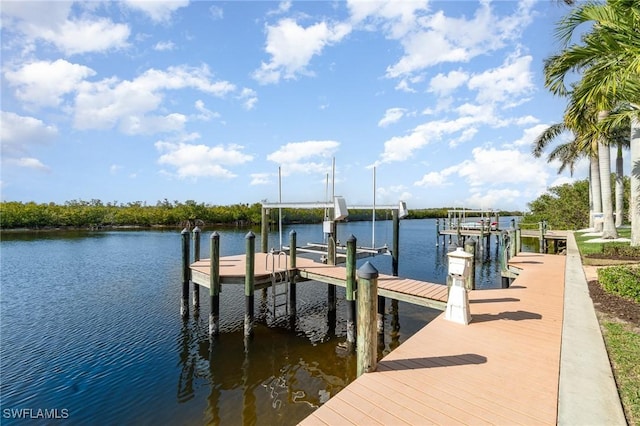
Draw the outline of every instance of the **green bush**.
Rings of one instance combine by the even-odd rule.
[[[640,246],[631,246],[627,243],[609,243],[604,245],[603,254],[613,256],[632,258],[640,259]]]
[[[632,299],[640,304],[640,266],[631,266],[622,265],[598,269],[598,279],[602,287],[607,291],[623,297]]]

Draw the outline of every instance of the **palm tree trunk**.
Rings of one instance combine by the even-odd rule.
[[[603,222],[602,238],[609,239],[613,239],[617,238],[617,232],[615,226],[613,215],[613,211],[611,177],[611,161],[610,150],[603,140],[598,141],[598,159],[601,185]]]
[[[615,224],[616,228],[623,225],[624,205],[624,183],[623,160],[622,145],[618,143],[617,150],[616,165],[615,188]]]
[[[631,134],[630,145],[631,153],[630,157],[631,165],[631,173],[630,180],[631,184],[630,201],[631,239],[631,246],[640,246],[640,118],[634,118],[631,122]]]
[[[593,220],[594,216],[602,216],[602,194],[600,180],[599,163],[597,155],[590,155],[590,177],[591,175],[590,183],[592,198],[592,211],[591,218],[593,227],[596,232],[601,232],[603,228],[602,220],[596,221]]]

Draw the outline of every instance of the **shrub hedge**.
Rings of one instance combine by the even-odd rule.
[[[627,298],[634,300],[640,304],[640,266],[620,265],[598,269],[598,279],[603,288],[607,291],[618,295]]]
[[[627,243],[609,243],[604,245],[603,250],[603,254],[612,256],[632,258],[636,258],[640,261],[640,246],[631,246]]]

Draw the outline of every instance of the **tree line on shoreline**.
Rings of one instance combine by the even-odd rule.
[[[79,200],[68,201],[63,204],[8,201],[0,202],[0,229],[48,229],[63,228],[98,229],[124,227],[183,227],[187,224],[200,225],[256,226],[262,222],[262,207],[261,203],[224,205],[212,205],[190,200],[184,202],[163,200],[151,205],[140,201],[124,203],[110,202],[104,203],[96,198],[89,201]],[[284,224],[299,223],[319,223],[323,221],[324,209],[296,209],[288,208],[282,210],[282,220]],[[447,218],[448,207],[441,208],[410,209],[408,219]],[[349,213],[348,221],[367,221],[373,219],[371,210],[352,210]],[[391,210],[376,210],[376,220],[392,219]],[[268,219],[272,222],[278,222],[278,209],[271,209]],[[515,211],[500,211],[500,216],[520,216],[523,212]]]

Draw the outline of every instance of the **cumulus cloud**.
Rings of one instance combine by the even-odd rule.
[[[476,100],[481,103],[492,103],[509,101],[510,105],[516,104],[521,102],[521,96],[530,94],[534,89],[530,67],[532,61],[532,57],[528,55],[522,56],[516,54],[508,57],[504,63],[499,67],[492,69],[471,77],[468,84],[469,89],[478,91]],[[515,98],[519,99],[515,103],[511,100]]]
[[[269,62],[262,62],[261,67],[253,72],[253,78],[262,84],[278,83],[282,79],[295,79],[299,74],[308,75],[313,74],[306,68],[313,57],[322,53],[323,49],[327,46],[338,42],[351,31],[350,25],[343,23],[335,23],[319,22],[307,27],[300,26],[294,19],[286,18],[281,20],[275,25],[267,25],[267,38],[265,50],[271,57]]]
[[[175,45],[176,44],[171,41],[159,41],[161,42],[157,42],[153,49],[157,51],[170,51],[175,49]]]
[[[50,167],[44,164],[38,159],[32,156],[31,151],[35,146],[45,144],[51,142],[58,134],[58,129],[54,126],[48,125],[38,119],[31,117],[21,116],[12,112],[1,111],[0,120],[1,124],[0,129],[0,141],[2,156],[1,156],[3,164],[46,172],[51,172]]]
[[[166,1],[144,0],[125,0],[125,4],[130,8],[140,11],[147,15],[153,22],[166,22],[170,20],[174,12],[180,8],[185,7],[189,4],[189,0],[176,0]]]
[[[16,157],[28,154],[32,146],[39,145],[51,142],[58,134],[58,130],[55,126],[46,124],[42,121],[33,117],[21,116],[12,112],[1,111],[0,141],[3,157]]]
[[[163,154],[158,159],[159,164],[171,166],[175,169],[175,174],[179,179],[192,178],[211,177],[229,179],[237,176],[228,168],[249,162],[253,160],[253,156],[243,153],[244,147],[236,144],[210,146],[203,144],[196,144],[190,142],[197,137],[191,134],[191,137],[178,142],[168,141],[159,141],[155,143],[156,149]]]
[[[523,130],[523,134],[520,139],[516,140],[510,145],[514,147],[532,147],[534,140],[544,132],[549,126],[545,124],[540,124]]]
[[[270,184],[271,182],[271,174],[267,173],[254,173],[249,176],[251,176],[251,180],[250,185],[263,185]]]
[[[71,2],[28,2],[3,2],[3,24],[8,30],[22,35],[24,45],[27,51],[34,49],[34,43],[41,42],[52,45],[65,54],[70,55],[92,52],[103,52],[114,49],[127,48],[130,29],[128,25],[115,23],[108,19],[91,16],[90,6],[74,3],[77,7],[85,9],[76,17],[72,15],[73,11]]]
[[[398,121],[405,115],[407,110],[403,108],[391,108],[386,110],[384,116],[378,123],[378,127],[385,127]]]
[[[390,38],[398,39],[403,47],[404,53],[398,62],[388,67],[386,75],[390,78],[395,78],[413,74],[431,66],[446,62],[467,62],[475,57],[504,47],[507,41],[514,39],[531,21],[531,2],[521,2],[516,12],[512,15],[500,18],[492,14],[490,2],[481,2],[474,16],[470,19],[445,16],[442,10],[429,15],[425,5],[420,13],[413,11],[415,19],[402,21],[401,24],[387,26],[387,33]],[[378,12],[373,12],[380,18],[385,17]],[[430,46],[425,51],[424,46]]]
[[[24,64],[13,70],[6,70],[4,74],[9,85],[15,88],[15,97],[27,103],[39,107],[56,107],[62,103],[64,95],[74,92],[78,84],[85,79],[96,74],[91,68],[78,64],[74,64],[62,59],[51,62],[47,61],[36,61]]]
[[[445,75],[441,73],[438,74],[429,81],[429,92],[437,93],[440,96],[446,95],[466,83],[469,79],[469,73],[458,70],[456,71],[452,71]]]
[[[215,96],[221,97],[234,90],[236,86],[226,81],[211,81],[211,74],[206,66],[196,68],[179,66],[169,67],[166,71],[153,69],[148,70],[133,80],[119,80],[115,78],[104,79],[95,83],[86,81],[80,84],[75,102],[74,126],[79,129],[104,129],[117,127],[129,134],[154,133],[181,129],[187,119],[184,115],[175,113],[164,115],[151,114],[161,106],[165,91],[191,88]]]
[[[282,174],[286,176],[295,173],[324,173],[330,169],[330,165],[325,161],[332,157],[337,150],[340,144],[335,141],[326,140],[324,141],[312,141],[289,143],[267,156],[267,160],[271,161],[280,165]]]

